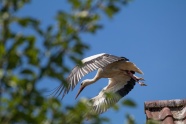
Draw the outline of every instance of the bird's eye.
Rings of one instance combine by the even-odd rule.
[[[83,85],[83,83],[80,84]]]

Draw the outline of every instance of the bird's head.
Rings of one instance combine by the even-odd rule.
[[[87,79],[83,81],[82,80],[80,88],[75,98],[76,99],[86,86],[92,83],[93,82],[89,79]]]

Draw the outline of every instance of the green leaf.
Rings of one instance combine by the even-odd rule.
[[[10,52],[8,56],[8,68],[11,69],[16,68],[16,65],[17,67],[20,63],[20,57],[19,57],[17,52],[14,50]]]
[[[25,27],[28,26],[30,19],[29,18],[25,18],[23,19],[19,19],[18,22],[21,26]]]
[[[35,49],[28,49],[25,51],[25,55],[28,57],[29,61],[29,63],[34,65],[38,65],[39,61],[38,56],[38,49],[34,48]]]
[[[132,100],[130,99],[126,99],[122,101],[122,104],[125,106],[132,107],[136,107],[136,103]]]
[[[6,51],[5,52],[5,47],[1,41],[0,44],[0,57],[1,59],[0,60],[4,58],[1,58],[5,55]]]
[[[21,72],[21,74],[33,74],[33,71],[29,69],[23,69]]]
[[[105,12],[108,16],[108,17],[112,18],[114,14],[118,12],[119,10],[120,9],[112,4],[111,4],[107,6],[106,6],[104,10]]]
[[[115,104],[111,107],[115,110],[118,111],[119,110],[119,106],[116,104]]]
[[[73,9],[76,9],[80,7],[81,3],[79,0],[68,0],[71,4]]]

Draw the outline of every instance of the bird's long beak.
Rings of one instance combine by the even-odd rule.
[[[76,99],[85,87],[86,86],[81,86],[75,98]]]

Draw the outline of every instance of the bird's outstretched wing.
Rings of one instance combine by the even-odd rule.
[[[60,94],[62,94],[62,98],[68,93],[70,89],[73,90],[74,88],[80,80],[83,77],[87,74],[93,71],[98,69],[99,68],[103,68],[109,64],[110,64],[117,61],[122,60],[128,61],[128,59],[124,57],[119,57],[112,55],[104,53],[100,54],[97,54],[86,58],[82,60],[82,65],[81,65],[74,67],[67,79],[67,86],[65,86],[62,84],[58,87],[56,88],[55,93],[56,95],[57,93],[59,97]]]
[[[109,79],[109,85],[102,90],[98,95],[90,100],[91,106],[89,107],[92,107],[92,111],[97,114],[100,114],[106,111],[107,111],[107,109],[116,103],[123,97],[129,93],[133,88],[135,84],[135,80],[129,77],[123,76],[124,77],[117,77]],[[119,78],[119,80],[117,79]]]

